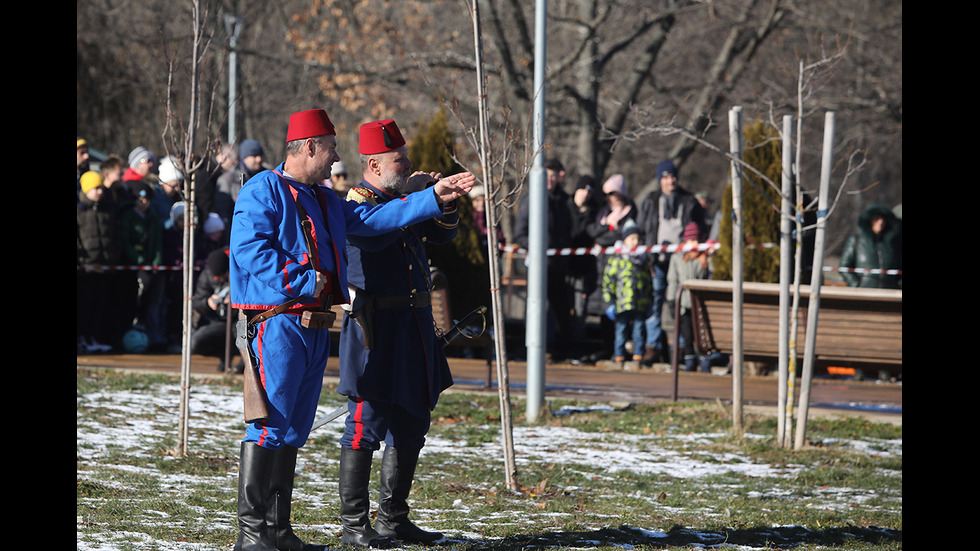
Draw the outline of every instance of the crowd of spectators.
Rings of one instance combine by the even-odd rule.
[[[244,141],[238,146],[224,145],[207,159],[191,159],[192,170],[186,170],[183,160],[170,156],[158,156],[143,146],[134,148],[125,158],[115,154],[93,161],[86,139],[77,138],[77,283],[76,336],[78,353],[118,351],[139,352],[179,352],[182,346],[183,308],[183,266],[185,262],[185,220],[192,220],[194,277],[215,277],[213,271],[222,265],[217,256],[227,256],[228,230],[234,198],[243,181],[262,168],[262,148],[253,140]],[[217,303],[212,313],[198,306],[210,302],[206,299],[195,302],[194,332],[216,319],[214,315],[225,310]],[[195,177],[195,210],[188,214],[184,190],[188,171]],[[204,345],[200,350],[215,350]]]
[[[621,362],[632,360],[647,364],[671,361],[671,346],[681,346],[684,369],[706,368],[706,362],[692,349],[686,298],[680,310],[681,342],[671,343],[663,326],[663,315],[673,313],[673,287],[685,277],[709,278],[711,266],[704,252],[674,255],[668,252],[646,252],[652,247],[717,241],[720,216],[705,193],[693,194],[680,185],[676,167],[669,159],[656,165],[655,189],[637,202],[630,195],[623,174],[610,175],[599,187],[594,177],[582,174],[569,191],[565,187],[566,171],[558,160],[546,161],[548,210],[547,248],[621,247],[620,254],[552,255],[548,257],[548,352],[551,360],[590,364],[606,358]],[[77,139],[77,347],[79,353],[118,351],[179,352],[182,345],[182,316],[185,202],[183,195],[185,172],[181,160],[168,155],[160,158],[144,147],[135,147],[126,158],[110,155],[93,168],[87,142]],[[192,352],[221,357],[225,352],[216,339],[226,337],[226,307],[228,230],[235,201],[243,183],[263,168],[263,148],[256,140],[245,140],[238,145],[224,144],[212,157],[194,160],[196,208],[193,214],[194,265],[201,281],[195,282]],[[900,268],[900,217],[876,205],[861,216],[858,233],[848,242],[841,264],[844,268]],[[848,285],[900,287],[901,276],[863,276],[845,271]],[[529,209],[526,195],[516,215],[514,245],[528,248]],[[601,338],[590,345],[586,335],[586,317],[597,299],[602,302]],[[479,185],[471,192],[475,222],[485,248],[485,222],[482,207],[486,192]],[[348,187],[346,167],[336,162],[330,180],[323,183],[340,194]],[[498,243],[505,243],[498,227]]]
[[[679,184],[677,170],[670,160],[659,163],[655,172],[656,189],[638,201],[631,197],[624,174],[613,174],[599,186],[591,175],[580,176],[571,195],[564,189],[565,169],[559,160],[551,159],[545,163],[548,188],[548,212],[547,245],[549,249],[614,248],[616,254],[552,255],[548,257],[548,303],[549,311],[548,352],[551,360],[590,364],[607,358],[617,362],[636,361],[649,366],[658,361],[670,362],[671,345],[662,324],[671,254],[656,246],[678,245],[691,237],[694,245],[707,241],[710,231],[704,204]],[[601,299],[603,314],[600,318],[601,338],[591,344],[584,334],[586,317],[596,297]],[[528,203],[526,197],[519,210],[515,230],[515,245],[526,248],[528,244]]]

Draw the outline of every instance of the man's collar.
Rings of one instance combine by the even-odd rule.
[[[361,185],[369,190],[374,193],[378,200],[382,202],[386,202],[391,200],[401,198],[398,196],[396,196],[377,187],[362,179]]]

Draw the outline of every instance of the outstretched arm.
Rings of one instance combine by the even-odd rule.
[[[441,204],[454,200],[470,192],[476,181],[476,177],[471,173],[467,172],[452,175],[438,180],[433,187],[437,200]]]

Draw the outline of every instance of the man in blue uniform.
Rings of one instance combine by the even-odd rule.
[[[330,175],[331,165],[338,160],[335,130],[324,110],[317,109],[291,114],[287,133],[286,160],[274,169],[260,172],[242,186],[232,220],[230,251],[231,305],[244,313],[251,329],[248,345],[267,397],[268,419],[248,425],[241,447],[238,511],[240,534],[235,549],[248,551],[301,550],[308,547],[293,533],[289,522],[291,497],[297,449],[305,444],[313,422],[330,345],[329,326],[319,327],[315,320],[329,312],[331,304],[347,302],[347,261],[344,245],[347,235],[376,236],[440,215],[445,204],[468,192],[476,179],[470,174],[439,180],[431,192],[415,194],[405,200],[376,206],[342,201],[318,185]]]
[[[458,213],[453,202],[447,202],[439,215],[380,237],[365,238],[348,234],[349,279],[352,311],[344,318],[340,346],[341,365],[338,392],[348,397],[349,412],[341,440],[340,483],[342,542],[367,547],[390,547],[398,541],[429,544],[442,539],[441,533],[424,531],[409,520],[408,497],[419,456],[439,394],[453,382],[440,339],[435,330],[430,297],[430,271],[424,244],[450,242],[457,234]],[[359,137],[363,181],[348,192],[348,202],[364,205],[384,205],[405,200],[421,192],[439,175],[412,173],[405,141],[393,119],[362,124]],[[383,441],[380,493],[376,526],[370,524],[369,482],[374,451],[379,450]]]

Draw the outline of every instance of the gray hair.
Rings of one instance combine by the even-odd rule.
[[[317,137],[305,138],[293,140],[286,143],[286,154],[289,156],[294,156],[300,153],[307,139],[312,139],[316,145],[322,144],[322,137],[318,136]]]

